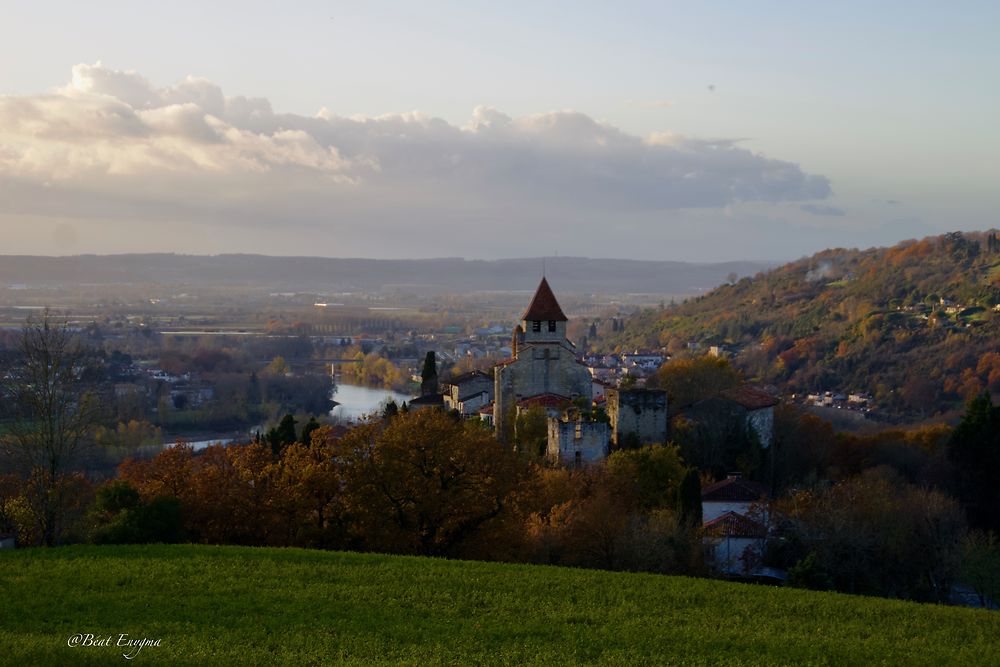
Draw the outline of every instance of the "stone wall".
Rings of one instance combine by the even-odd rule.
[[[549,459],[567,466],[575,466],[598,463],[608,456],[610,431],[607,422],[565,421],[551,417],[548,422],[548,436],[546,454]]]
[[[534,344],[521,346],[516,359],[496,368],[494,394],[495,398],[494,415],[498,435],[503,441],[509,437],[504,417],[508,411],[513,413],[517,402],[522,399],[546,393],[557,394],[571,399],[580,396],[591,398],[591,379],[588,370],[576,361],[574,352],[561,344]]]
[[[607,411],[611,424],[611,441],[614,446],[621,447],[631,433],[635,435],[640,445],[665,444],[668,439],[667,395],[665,391],[659,390],[636,389],[630,390],[608,389],[606,393],[607,403]]]

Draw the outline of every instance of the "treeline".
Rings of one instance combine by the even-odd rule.
[[[61,541],[127,542],[191,542],[357,550],[707,576],[714,574],[708,553],[715,537],[702,529],[700,487],[714,480],[688,466],[674,444],[613,452],[605,464],[577,470],[549,467],[535,457],[518,454],[495,440],[490,430],[436,409],[396,413],[347,430],[312,424],[306,436],[294,429],[276,442],[212,447],[197,453],[180,444],[150,460],[122,463],[114,480],[95,487],[78,474],[65,475],[59,488],[67,500]],[[995,462],[1000,445],[989,440],[1000,409],[982,398],[957,431],[927,430],[862,438],[832,434],[809,415],[784,414],[774,452],[781,462],[778,500],[760,504],[751,517],[768,527],[768,535],[742,553],[746,573],[769,566],[789,572],[790,585],[922,600],[948,601],[954,583],[967,582],[986,600],[1000,595],[1000,550],[995,539],[997,491],[982,474],[977,480],[960,479],[971,469]],[[6,476],[0,483],[0,521],[17,531],[23,545],[44,541],[34,517],[33,480]]]

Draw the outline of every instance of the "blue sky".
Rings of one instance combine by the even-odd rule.
[[[387,256],[508,256],[548,253],[675,259],[792,258],[827,247],[880,245],[942,231],[999,227],[1000,69],[1000,5],[993,3],[675,3],[93,2],[5,3],[0,24],[0,185],[0,222],[8,232],[8,252],[178,251]],[[275,117],[258,122],[168,91],[190,76],[206,81],[226,97],[266,98]],[[141,132],[75,124],[71,135],[57,131],[70,119],[124,113],[113,104],[127,75],[143,80],[153,92],[125,103]],[[74,66],[98,64],[83,84],[54,102],[46,97],[67,89]],[[187,132],[200,115],[211,116],[212,147]],[[504,131],[476,107],[502,114]],[[31,103],[47,100],[44,115]]]

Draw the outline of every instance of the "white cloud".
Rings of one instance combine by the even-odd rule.
[[[831,191],[826,178],[804,173],[796,164],[755,154],[731,141],[702,141],[664,132],[647,138],[637,137],[576,111],[557,111],[514,118],[490,107],[477,107],[463,127],[417,112],[346,118],[323,108],[315,117],[275,113],[267,99],[226,96],[216,84],[192,76],[171,87],[157,88],[137,72],[112,70],[99,64],[74,66],[70,84],[46,94],[0,97],[0,180],[7,179],[8,215],[110,216],[133,221],[136,226],[169,215],[231,225],[303,224],[342,231],[347,217],[356,224],[350,235],[416,220],[438,232],[462,233],[457,220],[579,220],[619,214],[646,215],[652,224],[678,208],[720,209],[743,202],[807,201],[825,198]],[[45,188],[45,204],[37,202],[38,188]]]

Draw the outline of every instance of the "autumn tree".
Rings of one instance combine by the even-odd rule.
[[[725,390],[738,386],[741,381],[740,376],[727,359],[714,357],[708,355],[699,358],[674,360],[663,365],[646,383],[651,388],[667,390],[669,403],[673,412],[703,399],[715,396]]]
[[[458,552],[462,544],[507,509],[524,473],[524,466],[513,452],[496,441],[491,432],[474,422],[454,420],[440,410],[421,410],[401,414],[387,423],[372,423],[354,428],[336,443],[335,452],[344,482],[347,510],[353,517],[354,529],[369,548],[407,553],[446,555]]]
[[[0,440],[4,454],[31,484],[30,499],[43,543],[50,546],[60,543],[63,532],[65,511],[72,500],[69,494],[74,485],[69,480],[75,468],[81,464],[92,445],[94,430],[101,418],[100,403],[94,391],[82,379],[87,361],[84,350],[66,325],[56,324],[47,311],[39,320],[29,320],[22,332],[19,359],[2,378],[4,394],[11,399],[11,412],[6,434]]]
[[[284,450],[280,459],[272,465],[272,477],[273,491],[271,507],[280,517],[277,528],[281,537],[278,543],[314,548],[344,548],[351,546],[346,539],[347,518],[343,506],[342,470],[336,456],[334,430],[329,426],[321,426],[313,432],[309,443],[298,443],[291,445]]]
[[[678,448],[673,444],[663,445],[656,444],[648,447],[615,451],[607,458],[606,467],[609,474],[617,477],[630,486],[635,494],[640,508],[647,510],[662,508],[673,508],[676,503],[681,482],[685,475],[685,467]]]
[[[801,576],[808,569],[810,581],[828,580],[837,590],[913,599],[943,601],[948,598],[952,584],[959,572],[962,544],[965,534],[964,516],[957,502],[939,492],[908,485],[884,470],[874,469],[831,486],[799,491],[774,505],[773,512],[783,518],[783,536],[787,544],[795,546],[797,561],[772,564],[794,568]]]

